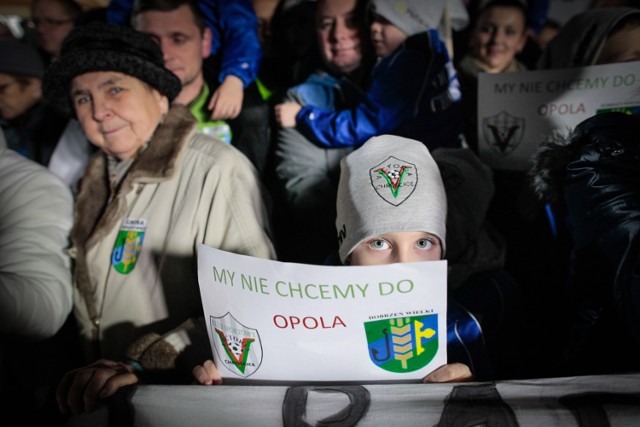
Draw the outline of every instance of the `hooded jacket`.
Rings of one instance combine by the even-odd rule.
[[[591,338],[598,335],[607,339],[618,337],[617,345],[634,350],[637,357],[640,346],[640,138],[640,116],[620,113],[604,113],[592,117],[579,124],[566,139],[557,136],[544,143],[534,159],[533,177],[535,189],[539,195],[550,201],[563,201],[573,242],[573,261],[569,282],[569,289],[575,309],[579,312],[578,321],[572,328],[574,352],[583,351],[583,342],[592,341],[602,348],[604,341]],[[615,359],[626,354],[613,351]],[[633,368],[640,367],[636,359]],[[618,362],[617,369],[624,365]]]
[[[371,83],[363,101],[357,107],[347,110],[333,111],[306,104],[296,116],[297,129],[309,139],[324,147],[358,147],[374,135],[391,134],[421,141],[431,149],[439,147],[459,147],[462,130],[462,118],[460,110],[460,89],[456,74],[445,45],[440,39],[436,30],[430,30],[409,37],[397,50],[379,61],[374,68]]]
[[[267,234],[268,222],[256,172],[248,160],[236,149],[223,142],[195,132],[196,122],[185,106],[174,105],[154,134],[147,148],[140,153],[115,191],[110,188],[107,173],[107,156],[101,152],[93,156],[82,179],[75,211],[75,224],[72,233],[72,254],[75,258],[75,278],[74,309],[88,359],[105,358],[120,360],[127,358],[138,360],[145,369],[174,369],[177,356],[194,343],[195,319],[203,316],[196,267],[198,244],[204,244],[227,251],[264,258],[275,258],[274,248]],[[202,355],[210,357],[206,338]]]
[[[600,54],[602,48],[611,32],[621,20],[631,15],[640,15],[640,9],[629,7],[604,7],[590,9],[574,16],[568,22],[564,24],[561,30],[549,43],[539,59],[536,69],[556,69],[589,66],[594,65]]]

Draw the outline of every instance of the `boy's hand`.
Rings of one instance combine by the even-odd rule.
[[[298,113],[301,109],[301,105],[295,102],[290,101],[279,104],[274,107],[275,111],[275,116],[276,120],[281,127],[286,128],[291,128],[296,126],[296,117]]]
[[[239,115],[241,111],[244,93],[242,80],[234,75],[227,75],[222,83],[214,93],[210,100],[208,107],[212,112],[211,117],[212,120],[219,120],[234,119]]]
[[[473,375],[467,365],[460,363],[454,363],[441,366],[423,378],[423,383],[440,383],[463,382],[473,381],[474,379]]]
[[[194,368],[192,372],[195,379],[198,384],[205,385],[222,385],[222,379],[219,373],[215,364],[212,360],[207,360],[202,365],[198,365]]]

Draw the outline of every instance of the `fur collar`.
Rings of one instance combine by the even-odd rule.
[[[126,210],[126,196],[136,183],[155,183],[170,179],[176,172],[186,146],[196,128],[196,121],[187,108],[177,104],[172,106],[164,120],[156,130],[148,146],[133,163],[121,183],[120,187],[109,202],[111,194],[107,170],[107,160],[104,153],[98,152],[91,158],[81,182],[74,215],[74,227],[72,233],[72,242],[76,253],[75,276],[76,285],[86,301],[90,316],[94,319],[98,314],[93,299],[88,267],[86,263],[86,252],[104,237],[113,227],[116,222],[121,221]]]

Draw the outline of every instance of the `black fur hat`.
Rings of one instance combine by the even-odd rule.
[[[127,27],[114,27],[101,22],[92,23],[74,28],[62,45],[60,57],[49,65],[43,78],[43,91],[45,100],[55,108],[68,116],[74,114],[70,101],[70,85],[73,78],[84,73],[96,71],[116,71],[135,77],[145,82],[167,97],[171,103],[181,90],[181,83],[175,75],[164,67],[163,56],[160,46],[147,35]]]

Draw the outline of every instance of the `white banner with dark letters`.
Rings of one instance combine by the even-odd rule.
[[[497,169],[518,170],[529,170],[531,157],[545,137],[556,131],[566,135],[568,131],[584,120],[596,114],[611,111],[634,113],[640,112],[640,61],[610,64],[568,69],[531,71],[493,74],[483,73],[479,74],[478,97],[478,145],[480,157],[490,166]]]
[[[640,425],[640,374],[612,375],[506,381],[494,383],[348,385],[247,386],[239,385],[205,386],[143,386],[124,388],[92,413],[71,417],[65,427],[96,427],[119,426],[151,427],[250,426],[270,427],[331,426],[349,427],[428,426],[489,426],[512,427],[522,426],[575,427],[609,426],[630,427]]]
[[[205,318],[216,364],[225,382],[257,383],[262,382],[356,382],[361,383],[392,382],[418,382],[430,372],[447,362],[446,340],[447,261],[418,262],[369,267],[355,266],[319,266],[280,262],[239,255],[200,245],[198,256],[198,273]]]

